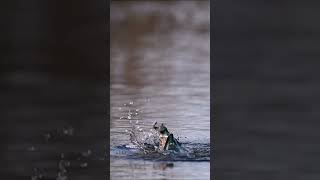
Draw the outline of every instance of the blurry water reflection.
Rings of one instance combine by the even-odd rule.
[[[126,1],[124,2],[112,2],[111,7],[111,124],[111,147],[130,143],[129,137],[124,131],[130,127],[129,118],[121,118],[129,105],[132,110],[139,110],[139,116],[135,117],[144,124],[142,128],[149,129],[154,121],[165,123],[172,132],[180,137],[186,137],[187,142],[209,143],[210,125],[210,70],[209,65],[210,47],[209,32],[210,10],[208,1],[158,1],[152,2]],[[129,177],[140,179],[164,178],[177,179],[209,179],[209,162],[174,162],[156,163],[140,160],[128,160],[113,158],[111,162],[111,179],[125,179]]]

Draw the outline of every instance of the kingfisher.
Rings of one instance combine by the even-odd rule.
[[[159,136],[159,150],[161,151],[170,150],[179,151],[181,145],[176,138],[174,138],[173,134],[169,132],[166,126],[165,126],[162,122],[160,126],[157,126],[157,122],[155,122],[153,123],[153,127],[157,132],[158,130]]]

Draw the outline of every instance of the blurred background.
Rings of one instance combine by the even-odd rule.
[[[159,0],[157,1],[113,1],[111,5],[110,30],[110,41],[111,45],[110,54],[110,81],[111,115],[110,144],[111,148],[117,146],[130,144],[129,136],[125,131],[131,128],[130,120],[134,121],[139,120],[143,129],[150,130],[153,122],[164,123],[173,134],[184,142],[193,143],[202,143],[210,148],[210,1],[165,1]],[[189,161],[180,162],[174,161],[168,165],[164,162],[156,162],[140,159],[136,160],[111,158],[110,167],[112,179],[209,179],[210,173],[210,161]],[[127,108],[131,108],[131,112],[139,112],[137,119],[127,118],[126,114]]]
[[[214,163],[216,179],[291,179],[319,179],[319,88],[319,10],[319,2],[311,0],[301,2],[289,0],[268,1],[258,1],[246,0],[241,1],[225,0],[216,2],[215,20],[211,25],[215,32],[211,37],[215,49],[213,66],[210,72],[214,74],[213,83],[213,109],[216,120],[214,124],[216,158]],[[61,153],[80,152],[81,155],[72,155],[74,159],[84,158],[82,153],[91,150],[94,155],[101,157],[108,142],[108,107],[109,97],[106,79],[109,68],[108,58],[109,26],[105,19],[107,1],[61,0],[52,1],[34,0],[1,0],[0,5],[1,33],[0,37],[1,55],[0,73],[1,125],[0,171],[2,179],[29,179],[40,173],[33,171],[34,167],[45,170],[43,174],[55,179],[60,169]],[[129,5],[114,4],[111,9],[113,17],[111,37],[113,47],[112,58],[113,107],[120,107],[125,102],[143,97],[150,98],[150,103],[146,103],[147,112],[154,110],[146,119],[157,118],[166,122],[180,133],[202,138],[208,136],[207,108],[202,110],[197,107],[207,107],[207,60],[208,52],[206,48],[208,32],[206,15],[208,8],[207,2],[168,1],[154,2],[157,6],[142,5],[137,8],[132,3],[118,0]],[[71,165],[78,168],[69,171],[68,177],[75,179],[107,179],[106,162],[88,158],[88,168],[79,168],[77,161],[71,161]],[[191,164],[182,164],[175,171],[160,164],[150,165],[142,163],[130,163],[131,167],[159,169],[151,172],[158,172],[157,176],[173,176],[172,171],[189,172],[184,169]],[[176,119],[181,123],[186,115],[190,117],[194,107],[201,113],[201,129],[190,132],[191,126],[184,128],[170,119]],[[114,113],[112,129],[113,137],[125,137],[120,135],[126,126],[116,121],[120,114],[113,108]],[[62,132],[63,137],[58,140],[46,142],[49,134],[56,136]],[[191,94],[197,106],[183,104]],[[74,133],[63,134],[65,125],[74,127]],[[207,163],[192,168],[195,173],[203,167],[210,168]],[[128,139],[120,138],[116,143],[126,143]],[[155,98],[155,92],[167,98]],[[147,55],[143,53],[146,47],[150,48]],[[120,165],[114,172],[121,174]],[[163,110],[163,103],[168,103],[168,108]],[[180,104],[173,109],[173,101]],[[188,124],[192,124],[195,118],[190,118]],[[144,58],[152,61],[152,63],[145,63]],[[178,38],[167,41],[169,36]],[[198,88],[189,88],[191,83]],[[148,84],[156,85],[154,90]],[[165,167],[168,171],[160,173]],[[155,53],[160,53],[161,60]],[[189,16],[184,13],[192,12]]]
[[[213,75],[213,108],[215,120],[214,125],[215,143],[214,176],[218,179],[257,179],[264,180],[275,179],[279,180],[288,179],[294,180],[307,179],[319,179],[320,173],[318,164],[320,159],[319,128],[319,92],[320,88],[319,83],[319,40],[320,25],[318,21],[320,16],[318,10],[320,6],[319,1],[291,1],[287,0],[273,1],[257,1],[245,0],[239,1],[228,0],[216,2],[214,23],[211,24],[214,30],[213,38],[214,60],[211,71]]]
[[[107,144],[108,104],[109,100],[107,80],[109,67],[108,58],[108,49],[109,35],[107,1],[90,1],[76,0],[64,1],[60,0],[50,1],[33,0],[29,1],[13,0],[13,1],[0,1],[1,27],[0,43],[1,47],[0,75],[1,83],[0,96],[2,109],[0,130],[1,138],[1,161],[0,170],[2,179],[29,179],[42,177],[56,179],[60,172],[61,178],[66,176],[72,179],[105,179],[108,173],[103,159]],[[69,166],[66,174],[63,170],[68,163]]]

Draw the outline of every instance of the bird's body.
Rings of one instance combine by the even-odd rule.
[[[160,151],[171,150],[179,151],[181,144],[174,138],[173,134],[169,133],[168,129],[162,123],[160,126],[156,126],[157,122],[156,121],[153,125],[153,128],[159,132],[159,149]]]

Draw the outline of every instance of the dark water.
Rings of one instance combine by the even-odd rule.
[[[318,22],[319,16],[319,2],[315,1],[298,2],[294,1],[247,1],[216,1],[214,45],[215,64],[211,70],[214,75],[214,109],[216,118],[214,131],[216,138],[216,155],[214,172],[217,179],[239,179],[243,180],[254,179],[288,179],[292,180],[309,179],[320,179],[319,158],[320,147],[319,142],[319,76],[319,33],[320,27]]]
[[[214,168],[216,179],[277,179],[282,180],[319,179],[320,148],[319,143],[319,48],[319,1],[313,1],[232,1],[217,1],[215,17],[215,34],[210,36],[215,38],[214,65],[210,72],[213,73],[214,100],[212,108],[214,112],[215,153]],[[31,179],[35,166],[48,179],[56,179],[60,170],[59,165],[62,153],[66,153],[71,162],[68,172],[69,179],[107,179],[106,161],[101,160],[107,140],[106,101],[107,103],[105,79],[107,57],[105,45],[108,40],[104,7],[106,1],[57,0],[49,2],[44,1],[2,0],[1,5],[1,42],[2,47],[0,73],[1,87],[0,98],[1,111],[1,162],[0,167],[1,179]],[[208,162],[177,162],[120,159],[111,160],[119,177],[137,177],[146,175],[161,178],[194,176],[194,172],[208,173]],[[119,36],[133,41],[121,44],[123,48],[131,49],[142,42],[138,38],[141,31],[151,32],[160,31],[165,34],[172,28],[175,20],[163,22],[164,26],[144,26],[159,18],[156,14],[141,21],[125,21],[120,27],[128,27]],[[132,87],[139,87],[159,81],[159,77],[150,76],[150,68],[146,73],[140,69],[140,82],[127,70],[126,76],[112,81],[121,85],[130,83]],[[74,127],[74,134],[52,142],[45,142],[44,135],[49,131],[61,130],[65,126]],[[120,114],[116,108],[128,103],[141,87],[123,94],[132,93],[114,105],[114,121],[118,121]],[[154,111],[162,119],[170,120],[165,112],[158,108]],[[155,65],[152,72],[162,72],[162,77],[170,77]],[[151,66],[140,58],[138,67]],[[185,73],[186,77],[179,84],[188,84],[190,75]],[[120,134],[120,144],[128,142],[125,135]],[[194,31],[207,34],[207,28],[199,28]],[[192,43],[186,42],[184,47],[196,46],[192,37]],[[92,150],[92,157],[83,156],[88,150]],[[128,127],[127,123],[122,123],[121,133]],[[165,91],[158,86],[154,88],[160,93]],[[152,103],[152,97],[157,96],[153,94],[147,97]],[[80,166],[79,158],[87,163]],[[181,23],[186,28],[195,26]],[[185,112],[179,109],[179,115],[183,116]],[[178,135],[190,130],[184,128]],[[139,105],[151,108],[156,104],[149,105]],[[113,68],[114,73],[124,73]],[[150,6],[144,6],[141,13]],[[181,19],[191,20],[183,15]],[[170,102],[171,98],[167,98],[165,103]],[[180,173],[189,168],[193,170]],[[169,11],[169,7],[160,11]],[[162,41],[162,35],[156,39]],[[162,86],[168,82],[162,80]],[[181,62],[174,67],[181,67]],[[150,119],[156,116],[145,116]],[[117,52],[118,57],[124,55]],[[189,69],[197,68],[190,65]],[[169,42],[165,47],[171,47]],[[121,61],[121,67],[126,64]],[[127,171],[121,172],[121,167]],[[197,131],[191,133],[201,134]]]
[[[22,83],[21,78],[25,78],[26,74],[22,77],[7,77],[8,79],[13,78],[17,79],[17,82],[10,80],[10,85],[14,87],[18,87],[25,90],[31,88],[42,87],[37,93],[37,95],[46,99],[36,98],[30,91],[26,91],[27,96],[20,91],[9,91],[2,95],[2,99],[9,97],[12,104],[8,103],[5,117],[6,123],[1,132],[6,139],[6,145],[2,152],[3,158],[2,172],[6,174],[4,176],[26,179],[31,179],[31,176],[38,174],[33,172],[34,168],[38,168],[42,175],[46,178],[56,178],[61,170],[59,165],[62,159],[71,164],[67,168],[66,176],[71,179],[86,179],[94,177],[98,179],[103,178],[105,175],[103,170],[105,166],[105,135],[103,129],[99,126],[104,126],[105,122],[101,119],[99,111],[103,112],[101,108],[102,102],[98,99],[93,98],[94,94],[100,94],[102,87],[98,88],[94,91],[87,91],[87,100],[83,102],[84,94],[80,93],[74,93],[75,89],[85,88],[90,84],[78,85],[73,85],[55,82],[61,86],[56,89],[56,93],[48,98],[48,94],[52,93],[52,86],[46,86],[47,80],[39,77],[30,73],[28,79],[34,79],[26,84]],[[18,106],[13,103],[17,101],[20,102]],[[30,84],[34,84],[30,88]],[[82,112],[78,111],[82,108]]]
[[[105,43],[107,27],[105,27],[105,10],[97,7],[105,7],[105,1],[100,2],[94,1],[87,3],[79,1],[18,1],[1,1],[1,48],[0,77],[1,87],[0,92],[1,120],[0,131],[1,145],[0,154],[1,160],[0,169],[1,179],[10,179],[33,180],[42,178],[56,180],[60,172],[60,180],[64,177],[71,179],[106,179],[108,175],[106,168],[105,151],[107,142],[106,99],[106,84],[104,76],[107,68]],[[69,11],[72,6],[72,13]]]
[[[209,2],[203,1],[199,2],[195,1],[174,2],[162,1],[149,2],[139,1],[129,1],[125,2],[112,2],[111,7],[111,123],[110,137],[111,155],[110,169],[112,179],[209,179],[210,171],[209,153],[210,147],[210,55],[209,24],[210,18]],[[131,144],[127,130],[131,129],[130,121],[140,127],[146,132],[150,132],[153,122],[165,123],[169,130],[184,143],[183,146],[199,150],[195,154],[201,156],[192,158],[175,156],[172,158],[157,154],[140,154],[136,150],[124,147]],[[130,112],[135,114],[129,116]]]

